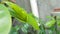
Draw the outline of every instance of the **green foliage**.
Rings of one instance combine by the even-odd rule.
[[[57,16],[57,25],[60,26],[60,16]]]
[[[26,22],[26,24],[24,24],[21,28],[23,32],[27,33],[27,31],[29,26]]]
[[[17,25],[13,27],[13,25],[9,34],[18,34],[18,30],[21,28]]]
[[[47,27],[52,27],[55,23],[55,19],[53,17],[49,16],[47,16],[47,18],[51,18],[50,21],[49,21],[44,25]]]

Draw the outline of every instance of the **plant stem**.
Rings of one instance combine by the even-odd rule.
[[[56,34],[58,34],[57,29],[57,21],[56,17],[57,19],[56,15],[54,18],[55,20],[55,24],[54,25],[56,26],[54,26]]]

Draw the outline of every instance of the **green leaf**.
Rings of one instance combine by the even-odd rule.
[[[52,27],[55,23],[55,19],[53,17],[52,20],[48,21],[45,25],[47,27]]]
[[[17,26],[13,27],[12,25],[11,30],[9,34],[18,34],[18,31],[16,27]],[[18,28],[19,28],[19,27],[18,26]]]
[[[24,33],[27,33],[28,31],[29,26],[26,22],[26,24],[23,24],[23,26],[21,28]]]
[[[11,16],[8,10],[4,5],[0,4],[0,34],[8,34],[10,32],[11,24],[12,24],[11,21]]]
[[[60,26],[60,16],[57,16],[57,25]]]

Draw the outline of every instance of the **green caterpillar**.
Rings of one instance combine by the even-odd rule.
[[[14,16],[12,17],[14,17],[21,21],[26,22],[32,26],[35,30],[39,30],[39,27],[35,19],[30,15],[22,8],[15,4],[11,2],[3,2],[6,3],[11,9],[12,7],[12,11],[9,12]]]

